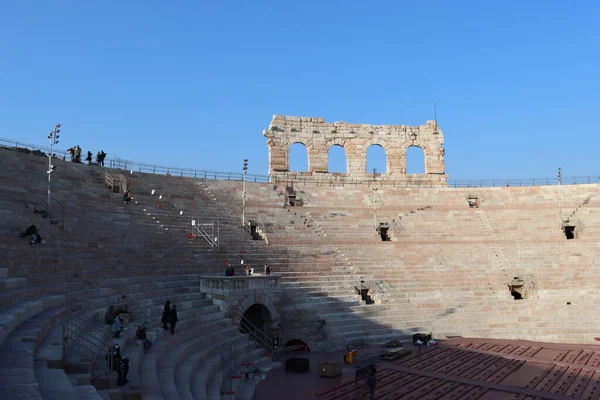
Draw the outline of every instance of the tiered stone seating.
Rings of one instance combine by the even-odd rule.
[[[112,194],[104,185],[98,168],[55,161],[58,167],[53,176],[53,196],[69,199],[66,216],[66,231],[62,231],[25,207],[29,192],[14,184],[12,178],[19,177],[34,192],[45,193],[45,180],[34,168],[44,169],[39,157],[0,150],[2,169],[0,180],[13,183],[2,192],[3,205],[1,214],[0,235],[4,239],[0,248],[5,262],[0,267],[0,301],[2,305],[0,340],[2,347],[0,393],[7,394],[19,390],[32,398],[118,398],[122,395],[133,399],[145,390],[138,371],[143,355],[139,346],[132,346],[135,325],[149,320],[152,338],[166,298],[178,305],[180,321],[177,338],[184,334],[200,337],[200,330],[193,331],[194,326],[205,329],[208,335],[212,317],[231,325],[212,302],[199,293],[199,273],[221,273],[221,267],[205,260],[215,259],[208,253],[192,258],[193,252],[170,235],[158,236],[160,230],[139,216],[131,206],[122,204],[119,194]],[[115,377],[93,379],[101,372],[103,360],[96,360],[98,365],[80,361],[78,355],[69,349],[65,365],[62,361],[63,338],[62,325],[75,317],[64,304],[77,308],[89,318],[101,322],[104,312],[109,304],[116,302],[126,294],[132,318],[127,335],[120,339],[111,339],[97,345],[106,348],[115,340],[120,341],[122,352],[132,360],[129,385],[117,389]],[[41,246],[33,248],[16,234],[32,223],[40,227],[44,242]],[[159,351],[166,341],[159,338],[151,352]],[[182,356],[191,351],[179,344]],[[237,336],[232,334],[221,338],[226,342]],[[106,334],[111,327],[99,325]],[[142,252],[152,248],[156,253]],[[205,266],[199,270],[199,263],[203,261]]]
[[[331,337],[378,342],[405,337],[416,331],[432,331],[436,335],[467,335],[590,343],[600,328],[590,316],[600,301],[595,291],[600,251],[594,239],[600,229],[598,185],[492,188],[379,188],[375,195],[370,187],[295,186],[305,202],[303,207],[284,207],[283,187],[247,182],[246,219],[260,222],[268,240],[253,240],[241,223],[241,182],[182,178],[135,173],[127,174],[136,201],[128,205],[104,186],[103,169],[57,161],[52,180],[53,194],[66,205],[65,232],[25,207],[30,190],[42,197],[46,191],[45,158],[0,150],[1,169],[0,252],[3,262],[0,266],[0,342],[3,348],[0,370],[0,394],[18,388],[38,397],[119,396],[217,398],[230,372],[220,353],[227,348],[235,354],[251,354],[250,359],[262,359],[261,352],[239,338],[232,350],[227,344],[238,335],[230,320],[198,291],[201,274],[222,274],[224,260],[238,266],[242,259],[260,271],[265,263],[282,276],[282,285],[291,302],[282,309],[286,325],[297,312],[325,322]],[[133,310],[129,335],[118,340],[132,361],[129,386],[116,389],[113,380],[91,382],[96,368],[70,355],[67,365],[60,365],[61,326],[74,317],[62,304],[75,306],[89,317],[99,321],[105,308],[125,293]],[[221,248],[215,250],[200,239],[188,239],[192,217],[201,223],[219,222]],[[534,275],[538,286],[533,298],[515,302],[507,286],[514,275]],[[178,305],[181,321],[176,336],[164,335],[157,325],[165,299]],[[146,355],[132,342],[133,326],[148,320],[156,337],[154,349]],[[45,243],[33,249],[16,234],[32,223],[41,227]],[[567,241],[559,225],[567,217],[583,225],[579,238]],[[389,222],[392,242],[382,242],[373,223]],[[370,286],[375,303],[367,305],[356,291],[363,283]],[[8,369],[13,361],[8,352],[21,352],[24,356],[17,372]],[[467,199],[477,197],[479,208],[469,208]],[[103,387],[94,393],[91,384]]]

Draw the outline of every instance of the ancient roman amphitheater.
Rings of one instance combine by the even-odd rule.
[[[107,159],[105,168],[63,161],[64,152],[58,152],[51,178],[52,198],[47,202],[47,149],[6,142],[0,152],[0,233],[0,399],[365,399],[370,389],[356,376],[365,363],[378,362],[376,399],[598,399],[600,395],[600,348],[594,339],[600,336],[600,324],[595,318],[600,302],[597,286],[600,227],[600,190],[597,184],[499,185],[495,187],[452,187],[445,176],[442,131],[433,120],[421,126],[382,126],[327,123],[323,119],[275,116],[265,134],[269,148],[269,177],[233,174],[157,167]],[[129,361],[128,384],[117,386],[117,374],[107,361],[107,354],[116,341]],[[375,175],[366,172],[366,148],[372,144],[383,146],[387,155],[387,174]],[[309,172],[289,173],[289,146],[299,142],[307,146]],[[410,145],[422,148],[425,156],[425,175],[406,175],[405,154]],[[333,145],[343,146],[347,155],[347,174],[327,173],[327,151]],[[120,338],[114,338],[103,317],[110,304],[123,310],[127,329]],[[166,299],[179,308],[179,321],[174,336],[163,330],[160,320]],[[32,224],[38,226],[44,242],[36,248],[18,234]],[[391,361],[380,360],[391,340],[412,353]],[[146,325],[153,346],[146,354],[134,338],[137,325]],[[432,334],[436,343],[422,348],[412,344],[414,333]],[[320,362],[336,363],[342,375],[321,378]],[[290,357],[310,359],[308,373],[292,372]],[[359,352],[350,365],[343,362],[343,356],[354,347]],[[135,200],[124,205],[123,191],[129,189]],[[224,276],[227,262],[235,268],[236,276]],[[246,265],[254,268],[254,275],[244,275]]]

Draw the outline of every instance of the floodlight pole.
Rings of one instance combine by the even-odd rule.
[[[248,167],[248,160],[244,158],[243,171],[243,182],[242,203],[242,226],[245,226],[245,214],[246,194],[246,179]]]
[[[48,167],[47,173],[48,177],[47,200],[47,216],[50,220],[51,216],[50,212],[51,204],[51,175],[53,171],[52,161],[53,149],[53,145],[58,143],[58,141],[61,124],[56,124],[53,130],[49,133],[48,137],[49,141]]]

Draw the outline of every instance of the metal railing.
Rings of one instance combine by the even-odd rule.
[[[225,379],[222,383],[221,388],[222,397],[229,395],[230,399],[236,397],[233,388],[233,376],[238,373],[233,373],[238,370],[236,370],[235,355],[234,351],[232,355],[233,360],[230,360],[225,351],[220,353],[221,359],[221,364],[226,364],[227,368],[227,374],[231,376],[229,388],[229,390],[225,389]],[[272,400],[271,398],[261,391],[259,390],[258,385],[253,383],[247,376],[247,372],[257,373],[257,370],[251,371],[245,369],[249,367],[244,366],[241,370],[239,374],[240,378],[239,379],[244,381],[253,386],[254,386],[255,392],[252,397],[252,399],[255,399],[256,392],[260,392],[263,399],[268,400]],[[250,357],[248,354],[248,361],[245,365],[250,365]],[[234,339],[230,343],[234,346]]]
[[[319,186],[363,186],[389,188],[440,188],[444,187],[457,188],[500,187],[518,187],[541,186],[550,186],[559,185],[557,178],[522,178],[500,179],[448,179],[446,183],[438,182],[434,183],[427,179],[413,178],[404,182],[382,179],[374,180],[371,178],[352,178],[346,177],[340,178],[335,176],[320,178],[309,176],[271,176],[271,182],[275,184],[309,184]],[[578,176],[563,178],[560,184],[564,185],[587,184],[600,184],[600,176],[591,176]]]
[[[158,199],[154,198],[152,193],[156,193],[156,190],[152,191],[145,183],[140,183],[139,181],[135,184],[137,185],[136,196],[141,195],[147,198],[156,208],[161,210],[171,220],[173,224],[185,231],[190,233],[189,223],[172,213],[162,205],[166,203],[166,199]],[[191,233],[196,233],[204,239],[210,246],[210,250],[220,248],[220,226],[218,221],[217,223],[217,229],[216,236],[210,234],[199,225],[211,225],[213,228],[212,232],[214,235],[214,223],[210,224],[200,224],[198,218],[195,218],[196,228],[192,225]],[[121,173],[123,177],[125,176]]]
[[[52,221],[56,221],[60,228],[64,229],[65,207],[62,203],[52,196],[50,198],[51,203],[50,205],[52,211],[48,212],[48,200],[41,197],[30,191],[29,192],[29,197],[27,201],[27,206],[32,205],[35,212],[39,212],[44,218],[48,218]]]
[[[112,370],[112,358],[108,357],[108,364],[101,361],[108,355],[107,348],[110,343],[111,337],[108,331],[108,326],[100,323],[76,310],[75,308],[64,305],[69,316],[68,320],[63,324],[63,351],[66,355],[68,350],[72,350],[80,356],[100,367],[104,372]]]
[[[445,183],[433,183],[425,179],[421,179],[417,176],[412,176],[410,182],[396,182],[386,180],[385,175],[375,180],[366,177],[361,179],[345,177],[338,177],[332,176],[321,179],[311,176],[246,174],[246,181],[265,183],[269,182],[278,183],[308,183],[318,185],[327,185],[356,186],[360,185],[375,186],[390,186],[395,188],[412,187],[434,188],[439,187],[467,188],[469,187],[544,186],[559,185],[557,177],[496,179],[450,179]],[[155,165],[116,158],[105,160],[105,167],[110,168],[164,175],[207,179],[243,181],[245,175],[240,172],[230,172],[207,170],[199,170]],[[25,143],[10,139],[0,138],[0,147],[26,152],[38,151],[42,155],[47,156],[49,148],[45,146],[39,146]],[[589,175],[586,176],[563,177],[560,184],[564,185],[585,184],[600,184],[600,175]],[[53,152],[57,158],[66,160],[68,155],[67,151],[53,148]]]
[[[192,233],[194,236],[198,236],[202,238],[213,248],[219,248],[220,242],[219,238],[220,232],[220,225],[218,220],[216,223],[216,229],[214,222],[210,223],[205,223],[203,224],[199,223],[200,219],[199,217],[196,217],[191,221]],[[205,230],[204,227],[210,227],[210,233]]]
[[[111,174],[106,171],[104,173],[104,179],[105,185],[114,190],[114,179]]]
[[[104,164],[106,168],[120,169],[125,170],[163,175],[220,180],[228,180],[243,181],[243,173],[239,173],[208,170],[200,170],[147,164],[134,161],[117,158],[106,158]],[[26,152],[39,151],[42,155],[47,156],[50,151],[49,147],[29,144],[5,138],[0,138],[0,147]],[[264,183],[269,182],[269,175],[251,174],[246,174],[246,181],[251,182],[260,182]],[[52,150],[56,158],[64,160],[68,159],[68,151],[54,148]]]
[[[272,339],[264,332],[257,327],[250,321],[244,316],[240,309],[236,307],[237,308],[230,308],[232,316],[240,318],[240,328],[248,334],[249,338],[253,341],[268,354],[272,360],[274,356],[274,344]]]

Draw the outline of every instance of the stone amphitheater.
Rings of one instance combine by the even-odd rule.
[[[379,362],[377,399],[598,399],[600,395],[600,346],[595,345],[600,325],[593,317],[600,303],[597,285],[600,227],[600,187],[595,184],[449,188],[444,168],[443,133],[434,120],[417,127],[328,123],[319,118],[275,116],[264,134],[269,148],[269,181],[242,180],[240,174],[218,175],[174,169],[168,171],[114,160],[104,168],[54,159],[50,205],[46,198],[48,158],[21,147],[0,149],[0,233],[0,399],[347,399],[365,399],[369,392],[364,383],[355,383],[355,367],[341,362],[348,346],[356,347],[360,355],[377,354],[385,342],[400,341],[412,354],[393,362]],[[105,360],[107,349],[116,341],[130,361],[129,383],[121,387]],[[128,329],[123,337],[114,339],[102,316],[110,304],[127,309]],[[366,148],[374,144],[383,146],[387,155],[387,174],[375,175],[366,173]],[[344,146],[349,161],[347,174],[327,174],[327,149],[333,145]],[[310,171],[302,173],[289,172],[289,145],[300,142],[307,147]],[[425,175],[406,175],[404,154],[410,145],[424,149]],[[178,306],[180,322],[175,335],[164,334],[160,322],[163,305],[167,299]],[[298,353],[310,359],[309,374],[287,373],[281,365]],[[35,248],[18,234],[32,223],[39,227],[45,243]],[[137,325],[146,325],[153,345],[147,354],[135,343],[134,332]],[[341,363],[342,375],[336,378],[317,377],[318,362]],[[413,346],[412,334],[431,333],[437,344],[423,348]],[[121,193],[130,189],[135,201],[124,205]],[[225,262],[235,267],[237,275],[225,277]],[[255,268],[255,275],[242,274],[247,265]],[[272,274],[262,274],[267,264]]]

